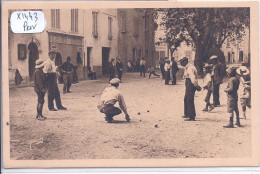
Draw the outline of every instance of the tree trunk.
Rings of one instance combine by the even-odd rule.
[[[196,47],[195,57],[194,64],[197,70],[199,76],[202,76],[203,74],[203,62],[204,64],[203,59],[203,52],[204,50],[201,44],[197,44]]]

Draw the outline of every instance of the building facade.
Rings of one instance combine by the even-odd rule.
[[[155,52],[154,41],[154,19],[151,9],[43,9],[46,21],[46,28],[42,33],[30,34],[17,34],[12,32],[9,24],[9,31],[9,40],[8,44],[9,48],[8,52],[10,85],[14,84],[14,74],[17,69],[23,78],[21,86],[27,86],[31,84],[33,80],[33,74],[35,70],[35,61],[40,58],[45,60],[49,58],[48,53],[51,48],[55,48],[57,52],[55,63],[57,67],[66,61],[67,57],[71,57],[71,63],[77,67],[77,72],[79,79],[87,79],[87,66],[90,66],[97,74],[97,76],[106,76],[108,72],[108,62],[113,58],[121,58],[125,67],[128,59],[136,61],[139,58],[145,57],[147,64],[154,65]],[[9,10],[9,20],[11,15],[14,10]]]
[[[126,66],[128,60],[135,62],[143,57],[145,58],[147,65],[154,65],[155,61],[155,57],[154,34],[154,19],[152,9],[117,9],[118,21],[118,55],[122,60],[123,64]]]

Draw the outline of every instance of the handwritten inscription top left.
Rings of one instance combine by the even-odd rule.
[[[17,12],[13,12],[10,19],[11,27],[12,31],[15,33],[39,33],[44,31],[46,25],[45,22],[44,13],[41,11],[15,11]]]

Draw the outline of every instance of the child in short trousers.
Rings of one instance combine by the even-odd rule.
[[[250,73],[246,66],[242,66],[238,68],[236,72],[240,76],[240,80],[242,88],[242,91],[240,99],[241,104],[243,112],[244,119],[246,119],[246,107],[251,108],[251,86],[250,77]]]
[[[204,67],[204,72],[205,76],[203,82],[203,89],[207,91],[207,93],[205,97],[206,107],[201,111],[209,111],[209,112],[214,109],[214,107],[211,103],[210,105],[210,98],[212,91],[212,79],[211,75],[212,67],[210,65],[206,64]]]
[[[44,103],[44,98],[46,91],[47,88],[45,75],[43,71],[43,68],[45,64],[43,60],[39,59],[36,61],[36,65],[35,67],[36,69],[34,73],[34,90],[36,93],[38,97],[37,112],[36,120],[37,119],[43,121],[47,118],[42,115],[42,111]]]
[[[238,94],[237,92],[239,88],[239,80],[236,76],[236,69],[235,67],[231,67],[227,69],[227,73],[229,77],[227,88],[226,87],[225,91],[227,94],[227,110],[229,114],[230,120],[228,125],[226,126],[222,126],[225,128],[234,128],[233,121],[233,112],[237,113],[236,114],[236,124],[237,126],[241,126],[240,123],[239,115],[238,104]]]

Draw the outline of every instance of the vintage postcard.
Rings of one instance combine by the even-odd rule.
[[[258,3],[250,1],[214,2],[205,1],[201,2],[110,2],[4,2],[2,10],[2,45],[3,143],[3,162],[5,168],[94,167],[191,167],[214,166],[259,166],[259,78]]]

